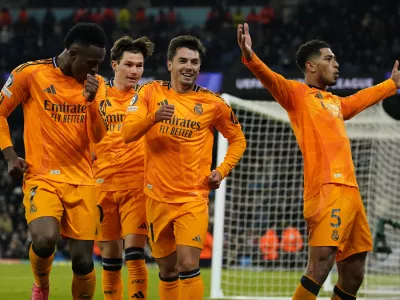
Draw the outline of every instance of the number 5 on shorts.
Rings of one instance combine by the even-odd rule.
[[[340,211],[340,209],[332,209],[331,216],[331,218],[336,219],[336,223],[330,223],[330,225],[334,228],[338,228],[341,224],[341,219],[339,215],[338,214]]]

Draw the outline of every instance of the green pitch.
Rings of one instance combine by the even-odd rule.
[[[230,286],[235,287],[235,291],[231,291],[230,295],[250,294],[255,295],[262,295],[267,291],[272,294],[290,295],[295,289],[301,276],[301,272],[295,271],[268,271],[230,270],[224,272],[223,280],[229,281]],[[27,300],[30,296],[33,280],[30,265],[26,263],[9,265],[5,264],[0,264],[0,300]],[[50,299],[63,300],[70,300],[72,276],[71,265],[55,265],[52,270],[51,277],[51,282]],[[154,266],[149,266],[149,300],[158,300],[158,269]],[[395,287],[398,292],[399,288],[399,276],[377,276],[369,275],[369,284],[380,285],[387,284]],[[202,276],[205,287],[205,299],[209,299],[210,295],[211,269],[202,269]],[[101,290],[101,268],[98,264],[96,268],[97,280],[97,288],[94,300],[103,300]],[[385,296],[381,294],[368,297],[368,299],[395,299],[400,300],[399,296]],[[277,282],[277,277],[285,278],[284,283],[285,287],[281,286],[282,282]],[[329,297],[329,293],[325,293],[321,291],[319,296],[322,298]],[[123,269],[124,282],[126,282],[127,275],[126,268]],[[126,292],[125,299],[129,299]]]
[[[0,264],[0,300],[28,300],[31,294],[31,290],[33,282],[33,277],[31,273],[31,269],[29,264],[20,264],[12,265]],[[72,273],[70,265],[54,265],[50,277],[51,288],[50,293],[50,299],[61,300],[71,300],[71,291]],[[158,273],[157,268],[154,266],[149,268],[149,283],[148,300],[154,300],[158,299]],[[101,291],[101,267],[97,265],[96,270],[97,279],[96,292],[94,299],[103,299]],[[206,297],[209,297],[211,272],[210,269],[203,269],[202,274],[205,286]],[[123,268],[123,275],[126,280],[127,274],[126,268]],[[125,293],[125,299],[129,299],[127,293]]]

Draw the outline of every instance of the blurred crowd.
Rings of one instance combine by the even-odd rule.
[[[108,38],[108,47],[120,36],[127,34],[137,37],[145,35],[155,42],[156,46],[154,56],[148,60],[147,67],[154,71],[165,72],[166,51],[170,38],[180,34],[189,33],[200,37],[208,50],[207,56],[203,63],[202,70],[225,71],[240,70],[241,65],[236,40],[236,25],[247,21],[250,25],[254,48],[261,58],[273,67],[279,70],[296,68],[294,60],[296,50],[301,43],[313,38],[324,38],[331,46],[341,66],[350,72],[373,71],[377,69],[389,68],[400,51],[400,39],[396,31],[400,24],[400,4],[394,6],[385,3],[372,4],[358,0],[348,2],[344,0],[328,1],[300,1],[299,5],[282,6],[270,6],[266,0],[266,6],[251,9],[249,13],[243,13],[242,7],[226,8],[219,6],[211,7],[202,25],[186,25],[181,15],[172,7],[161,8],[156,15],[150,13],[143,7],[113,9],[108,7],[96,8],[76,8],[70,16],[59,19],[49,7],[41,24],[30,14],[30,10],[22,7],[17,17],[13,18],[6,7],[0,14],[0,70],[8,71],[23,62],[40,58],[55,56],[63,50],[63,37],[70,27],[78,22],[95,22],[103,27]],[[103,69],[108,68],[109,63],[108,56],[103,65]]]

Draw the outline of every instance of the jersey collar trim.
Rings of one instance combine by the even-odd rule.
[[[324,91],[326,90],[319,87],[312,85],[307,85],[311,88],[313,88]]]
[[[200,87],[200,86],[196,84],[194,85],[192,90],[196,92],[199,91]],[[172,88],[171,83],[169,80],[168,85],[168,89],[171,89]]]
[[[56,58],[58,57],[54,57],[53,56],[52,61],[54,68],[59,68],[58,63],[57,65],[57,61]]]

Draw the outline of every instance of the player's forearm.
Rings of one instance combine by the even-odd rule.
[[[13,147],[14,146],[8,146],[10,147],[2,148],[2,151],[5,159],[7,162],[15,160],[18,156],[15,151]]]
[[[12,143],[10,135],[9,127],[8,125],[7,118],[3,116],[0,116],[0,149],[3,150],[9,147],[13,148],[12,147]]]
[[[123,126],[122,131],[122,137],[125,143],[127,144],[135,141],[138,140],[148,132],[155,123],[155,114],[153,113],[148,113],[145,118],[137,120],[126,120]]]
[[[88,122],[88,132],[91,142],[95,143],[99,143],[107,133],[107,127],[106,129],[107,124],[105,124],[106,121],[101,116],[97,106],[95,102],[92,104],[87,106],[88,108],[87,112]]]
[[[290,110],[293,105],[292,105],[288,96],[289,92],[290,85],[288,80],[281,75],[271,70],[266,64],[261,61],[255,53],[253,53],[251,60],[247,61],[245,57],[242,57],[242,61],[252,73],[256,76],[266,89],[268,89],[272,95],[286,110]]]
[[[355,95],[344,98],[341,101],[344,120],[348,120],[365,109],[391,96],[395,95],[397,91],[397,87],[392,79],[389,79],[377,85],[362,90],[356,93]]]
[[[246,140],[244,135],[240,130],[240,134],[239,134],[233,139],[229,140],[229,144],[226,155],[223,162],[218,166],[216,170],[222,175],[222,178],[225,178],[235,166],[241,158],[246,149]]]

